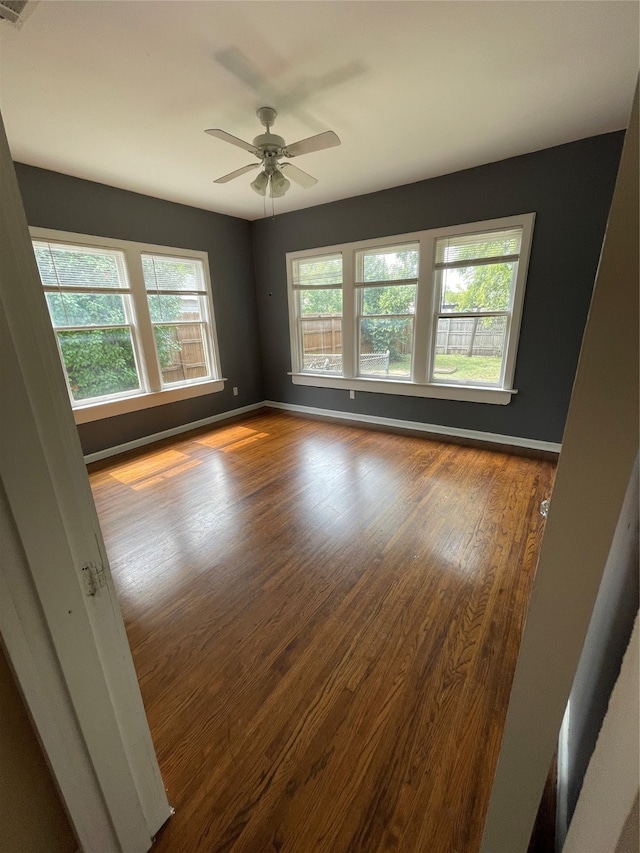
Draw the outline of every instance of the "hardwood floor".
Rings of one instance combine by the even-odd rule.
[[[156,839],[156,853],[260,853],[277,850],[286,853],[476,853],[479,847],[522,628],[544,522],[537,509],[551,491],[555,465],[550,462],[269,413],[180,440],[92,473],[91,481],[163,777],[176,812]]]

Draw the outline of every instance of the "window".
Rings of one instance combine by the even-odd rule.
[[[418,247],[415,243],[403,246],[364,250],[356,252],[356,270],[358,341],[358,374],[363,376],[380,375],[410,378],[413,346],[415,309],[417,290]]]
[[[81,422],[202,394],[222,390],[212,307],[209,288],[206,253],[180,250],[32,229],[33,247],[77,422]]]
[[[328,255],[310,259],[294,260],[292,266],[293,281],[292,286],[296,301],[296,314],[297,318],[296,339],[301,352],[304,369],[320,369],[331,372],[342,373],[342,259],[340,255]]]
[[[505,345],[511,312],[522,237],[522,226],[477,234],[442,237],[436,240],[435,264],[438,311],[434,357],[432,361],[432,381],[448,381],[458,383],[481,383],[502,387],[503,380]]]
[[[293,384],[506,404],[516,392],[512,385],[534,214],[496,220],[289,254],[288,258]]]
[[[142,264],[150,315],[153,326],[156,349],[160,364],[163,384],[168,385],[211,376],[210,355],[207,345],[207,294],[201,261],[142,254]]]

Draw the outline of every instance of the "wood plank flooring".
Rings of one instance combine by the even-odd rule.
[[[551,491],[555,466],[550,462],[268,412],[145,452],[92,473],[92,485],[164,781],[176,812],[156,839],[156,853],[377,853],[478,853],[522,627],[544,523],[537,509]]]

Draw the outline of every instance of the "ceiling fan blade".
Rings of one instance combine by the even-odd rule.
[[[253,145],[238,138],[220,129],[206,129],[205,133],[227,142],[243,149],[253,154],[257,154],[257,150]]]
[[[263,103],[279,102],[278,93],[270,83],[268,78],[260,72],[250,59],[243,54],[236,46],[231,45],[214,53],[215,59],[224,69],[233,75],[245,85],[256,92]]]
[[[215,180],[214,182],[219,184],[226,183],[256,168],[261,164],[258,163],[253,163],[242,167]]]
[[[310,175],[293,164],[288,163],[280,164],[280,171],[292,180],[304,188],[309,188],[313,186],[318,182],[317,179]]]
[[[283,153],[286,157],[293,157],[312,152],[340,145],[341,142],[338,136],[332,131],[327,131],[302,140],[287,146]]]
[[[360,61],[355,61],[316,77],[303,77],[294,83],[287,92],[282,92],[277,102],[281,112],[292,112],[322,90],[340,85],[354,77],[361,74],[366,70],[366,66]]]

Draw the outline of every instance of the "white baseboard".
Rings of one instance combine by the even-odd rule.
[[[550,452],[558,455],[562,444],[533,439],[492,433],[460,428],[375,416],[269,401],[265,401],[264,405],[268,407],[333,419],[346,420],[369,425],[378,425],[395,429],[415,431],[446,437],[466,439],[482,442]]]
[[[562,444],[532,439],[473,430],[376,416],[270,401],[262,401],[199,420],[86,455],[84,459],[86,464],[97,461],[186,432],[232,418],[266,407],[337,420],[345,420],[366,425],[373,425],[452,438],[458,438],[482,442],[549,452],[559,454]]]
[[[182,425],[102,450],[83,456],[86,464],[114,456],[173,436],[228,419],[237,417],[255,410],[265,407],[265,403],[259,402]]]

